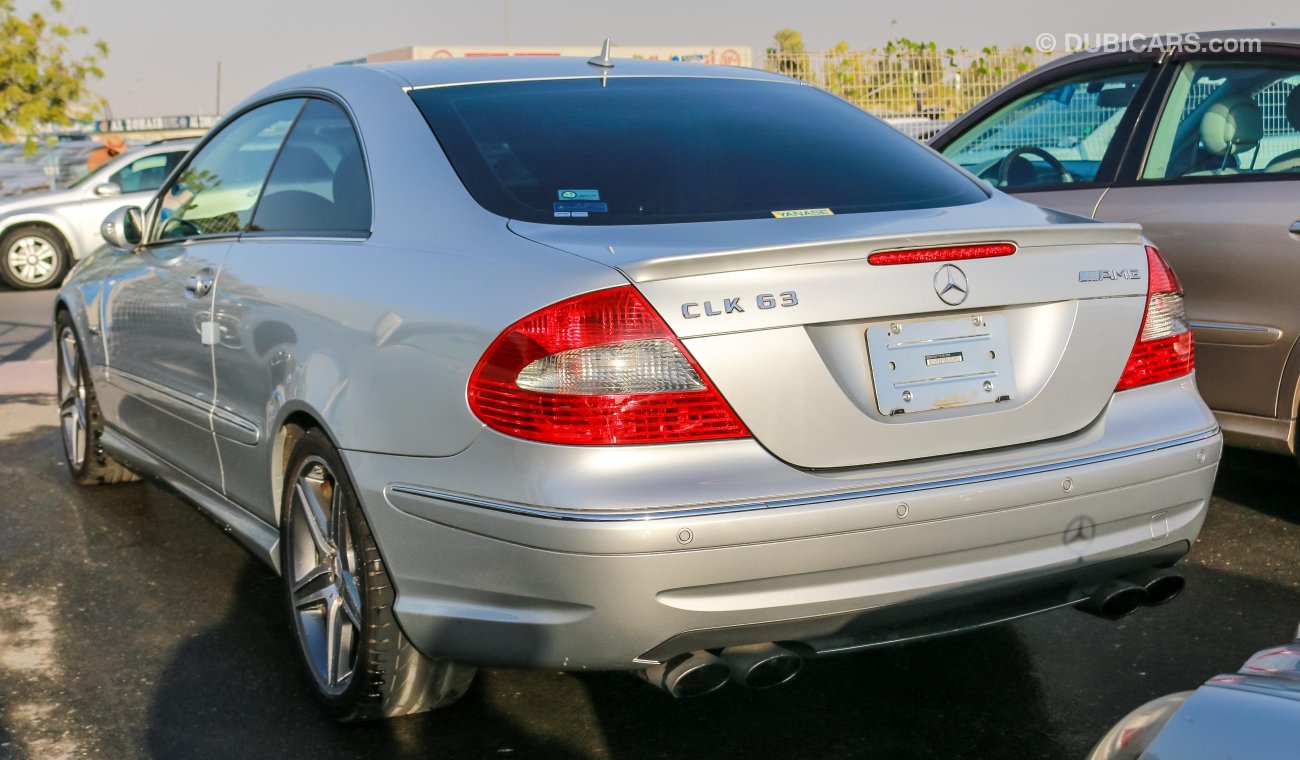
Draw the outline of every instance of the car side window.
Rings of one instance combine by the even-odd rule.
[[[303,107],[303,98],[272,102],[246,113],[221,130],[198,152],[171,185],[162,192],[153,240],[172,240],[205,235],[237,233],[246,227],[272,164],[295,118]]]
[[[1044,189],[1094,180],[1149,67],[1144,65],[1097,72],[1047,84],[996,110],[944,149],[944,154],[974,174],[1004,189]]]
[[[348,117],[338,105],[324,100],[310,99],[289,135],[273,167],[250,227],[250,232],[284,232],[355,235],[368,233],[371,223],[371,192],[358,138]]]
[[[1267,64],[1220,61],[1194,61],[1183,64],[1172,88],[1154,134],[1142,174],[1143,180],[1163,180],[1187,177],[1226,177],[1300,172],[1300,64]]]
[[[155,154],[137,159],[111,175],[106,181],[117,185],[123,193],[131,193],[157,190],[184,155],[186,151],[175,151]]]

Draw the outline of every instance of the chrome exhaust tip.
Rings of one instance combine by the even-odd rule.
[[[1115,579],[1101,586],[1087,599],[1079,605],[1079,609],[1109,620],[1117,620],[1130,614],[1146,602],[1146,592],[1143,587],[1122,579]]]
[[[773,643],[758,644],[728,647],[722,651],[720,657],[730,668],[734,679],[741,685],[751,689],[767,689],[787,683],[801,671],[804,661],[802,657],[794,651]]]
[[[700,696],[713,692],[725,685],[731,679],[731,671],[727,664],[714,655],[704,651],[698,651],[676,657],[660,664],[638,672],[643,679],[678,699]]]
[[[1156,606],[1167,603],[1180,594],[1186,584],[1183,574],[1179,570],[1153,568],[1149,570],[1125,577],[1131,582],[1143,588],[1146,596],[1144,604],[1148,606]]]

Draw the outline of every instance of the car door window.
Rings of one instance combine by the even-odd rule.
[[[998,109],[944,149],[944,155],[986,180],[1006,189],[1044,189],[1094,181],[1149,67],[1145,65],[1097,72],[1047,84]]]
[[[249,228],[251,232],[292,232],[297,233],[363,235],[369,231],[371,222],[371,194],[359,142],[350,120],[340,107],[328,101],[311,99],[303,109],[275,162]]]
[[[186,151],[176,151],[155,154],[139,158],[111,175],[106,181],[117,185],[123,193],[131,193],[157,190],[184,155]]]
[[[276,155],[303,104],[302,98],[272,102],[246,113],[224,128],[206,144],[162,194],[155,231],[155,240],[171,240],[199,236],[237,233],[245,228]]]
[[[1243,175],[1300,174],[1300,64],[1263,64],[1217,61],[1193,61],[1183,64],[1171,90],[1150,147],[1142,175],[1143,180],[1165,180],[1188,177],[1239,177]]]

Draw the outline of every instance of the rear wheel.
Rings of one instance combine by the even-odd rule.
[[[72,320],[66,311],[60,311],[56,319],[58,341],[56,362],[60,425],[66,460],[73,480],[80,485],[110,484],[138,480],[137,476],[107,453],[102,448],[103,419]]]
[[[15,289],[32,290],[58,286],[67,268],[70,257],[67,247],[61,236],[51,228],[37,225],[29,225],[11,230],[0,239],[0,279]]]
[[[323,432],[313,429],[304,434],[294,447],[286,473],[282,525],[282,568],[297,639],[318,696],[338,720],[351,721],[400,716],[434,709],[454,702],[466,692],[476,672],[473,667],[428,659],[417,651],[397,626],[392,611],[395,593],[384,563],[339,456]]]

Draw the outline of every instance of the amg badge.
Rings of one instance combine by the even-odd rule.
[[[1121,280],[1141,280],[1141,272],[1137,269],[1117,269],[1115,270],[1090,270],[1080,271],[1078,277],[1078,282],[1116,281]]]

